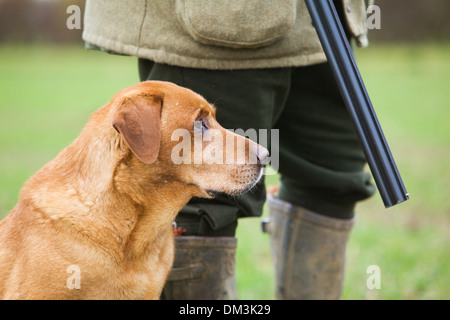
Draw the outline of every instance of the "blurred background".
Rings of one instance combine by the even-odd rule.
[[[346,278],[343,299],[450,299],[450,293],[450,60],[450,0],[375,0],[381,11],[381,29],[370,30],[370,47],[355,50],[357,62],[383,129],[411,199],[390,209],[385,209],[378,195],[358,205],[356,221],[348,247]],[[85,50],[81,37],[82,28],[69,30],[65,23],[72,13],[66,13],[69,5],[78,5],[83,13],[84,0],[0,0],[0,220],[17,204],[19,190],[26,180],[78,136],[91,113],[106,103],[119,90],[139,81],[136,58]],[[237,275],[240,299],[274,299],[273,272],[269,249],[269,236],[260,232],[260,219],[240,219],[238,230]],[[367,284],[372,264],[379,267],[381,278],[381,288],[375,290]],[[277,185],[278,176],[267,177],[267,185]]]

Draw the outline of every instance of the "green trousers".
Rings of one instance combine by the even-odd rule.
[[[344,219],[353,218],[355,202],[371,197],[375,190],[369,173],[364,172],[365,158],[328,64],[322,64],[304,67],[237,70],[209,70],[186,68],[155,63],[151,61],[139,59],[139,71],[141,80],[158,80],[169,81],[191,89],[200,94],[217,108],[216,116],[219,123],[227,129],[255,129],[257,133],[262,128],[270,135],[271,129],[279,129],[279,164],[278,169],[281,179],[278,197],[283,200],[327,216]],[[177,218],[178,225],[187,229],[185,235],[217,236],[234,236],[238,217],[261,216],[266,196],[264,180],[255,189],[242,196],[232,197],[222,195],[212,200],[194,198],[180,213]],[[275,146],[269,146],[269,152]]]

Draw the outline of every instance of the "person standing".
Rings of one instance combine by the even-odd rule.
[[[138,57],[139,79],[169,81],[188,88],[202,95],[217,108],[217,120],[227,129],[279,130],[279,169],[281,184],[276,194],[266,195],[264,181],[247,194],[236,199],[219,195],[215,200],[192,199],[179,214],[175,222],[186,231],[176,239],[177,246],[174,266],[163,293],[165,299],[237,299],[237,294],[234,270],[236,241],[235,232],[239,218],[261,216],[264,203],[268,201],[270,216],[271,249],[275,267],[276,297],[280,299],[340,299],[345,269],[345,250],[352,226],[356,203],[371,196],[375,190],[368,173],[364,171],[365,158],[303,0],[266,1],[262,0],[231,0],[227,1],[191,0],[160,1],[156,0],[87,0],[83,36],[87,48]],[[367,46],[366,5],[363,0],[335,0],[336,6],[349,38],[361,46]]]

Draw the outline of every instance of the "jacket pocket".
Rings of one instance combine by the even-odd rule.
[[[223,1],[201,0],[175,0],[175,9],[178,20],[185,31],[195,40],[203,44],[237,48],[256,48],[270,44],[283,37],[294,27],[296,18],[296,0],[229,0]]]

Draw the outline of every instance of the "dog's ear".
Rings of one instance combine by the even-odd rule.
[[[130,98],[127,98],[119,107],[113,116],[112,125],[123,137],[134,154],[143,162],[147,164],[151,164],[155,162],[158,156],[159,152],[161,136],[160,127],[160,116],[163,99],[162,95],[141,95]]]

